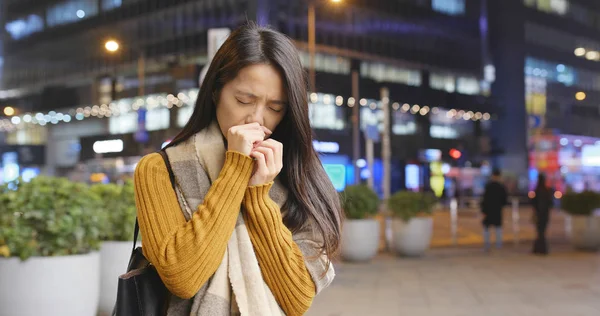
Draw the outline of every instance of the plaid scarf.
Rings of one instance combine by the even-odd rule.
[[[285,315],[264,280],[242,215],[240,211],[234,231],[228,243],[227,249],[220,265],[214,274],[192,299],[185,300],[172,296],[167,316],[228,316],[233,315],[252,316]],[[166,150],[177,184],[177,195],[184,216],[189,221],[203,200],[212,183],[216,180],[224,164],[226,150],[223,137],[217,122],[215,120],[211,125],[187,140]],[[293,238],[303,253],[308,270],[316,285],[317,293],[329,285],[335,276],[333,266],[327,266],[327,257],[318,252],[319,239],[312,229],[313,225],[308,225],[298,233],[294,234]],[[276,180],[269,193],[270,197],[281,208],[287,199],[288,192],[281,183]]]

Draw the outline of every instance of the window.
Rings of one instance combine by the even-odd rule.
[[[5,26],[5,30],[10,34],[13,39],[17,40],[28,36],[34,33],[42,31],[44,28],[44,22],[42,17],[36,14],[32,14],[28,16],[20,19],[19,19],[8,22]]]
[[[362,62],[360,71],[362,77],[370,78],[378,82],[390,82],[403,84],[411,86],[420,86],[422,80],[420,71],[418,70],[396,67],[381,63]]]
[[[592,78],[587,78],[587,80],[583,80],[579,77],[584,73],[591,77],[594,77],[593,73],[587,71],[577,70],[575,68],[565,65],[528,57],[525,63],[525,75],[535,77],[542,78],[549,82],[557,82],[562,83],[567,86],[573,86],[571,85],[580,86],[587,81],[593,81]]]
[[[338,102],[339,98],[329,94],[324,94],[318,93],[316,101],[314,99],[309,102],[309,114],[310,122],[312,127],[318,129],[343,130],[346,125],[343,103]],[[341,105],[336,105],[336,102]]]
[[[124,134],[133,133],[137,130],[138,116],[138,112],[131,112],[123,114],[117,116],[111,116],[109,119],[109,130],[110,134]]]
[[[152,109],[149,109],[146,114],[146,127],[145,125],[147,131],[153,131],[165,129],[169,129],[170,115],[170,110],[166,108],[156,108]]]
[[[593,13],[591,9],[570,1],[568,0],[523,0],[524,5],[531,8],[536,9],[542,12],[564,16],[579,23],[593,27],[595,24],[595,20],[599,18]]]
[[[392,118],[393,119],[392,126],[392,133],[395,135],[412,135],[417,133],[417,126],[415,118],[413,114],[406,112],[398,111],[394,111]]]
[[[557,14],[560,15],[564,15],[568,12],[569,4],[567,0],[537,0],[537,9],[544,12]]]
[[[431,112],[430,117],[430,136],[434,138],[447,139],[457,139],[466,135],[472,134],[474,126],[473,122],[469,120],[465,120],[461,117],[466,114],[461,111],[454,113],[451,111],[441,109],[436,113]]]
[[[456,91],[455,76],[448,74],[434,73],[430,73],[430,88],[438,90],[443,90],[452,93]]]
[[[382,103],[378,100],[366,99],[367,102],[365,106],[361,105],[360,114],[360,127],[363,132],[368,133],[369,129],[369,126],[377,126],[377,130],[382,133],[384,128],[383,124],[384,114],[382,107]]]
[[[465,0],[432,0],[432,9],[438,12],[450,15],[463,15],[465,12]]]
[[[457,82],[457,92],[463,94],[472,95],[476,95],[480,93],[480,88],[479,81],[477,78],[473,77],[458,77]]]
[[[187,123],[193,114],[194,108],[193,106],[188,105],[183,107],[179,108],[178,112],[177,123],[178,127],[184,127]]]
[[[342,74],[350,74],[350,61],[346,58],[341,57],[332,55],[319,54],[315,54],[315,70],[329,73]],[[308,68],[310,65],[310,56],[307,52],[301,51],[299,54],[302,63],[305,68]]]
[[[70,0],[48,7],[46,15],[46,22],[49,27],[73,23],[79,20],[88,18],[98,14],[98,0]]]

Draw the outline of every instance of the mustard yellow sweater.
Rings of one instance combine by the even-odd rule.
[[[287,315],[303,315],[310,306],[317,290],[305,265],[303,255],[296,243],[292,239],[292,234],[282,221],[281,212],[277,204],[269,198],[268,192],[273,183],[258,186],[248,187],[254,163],[250,157],[237,152],[227,151],[223,168],[190,221],[186,221],[175,193],[172,189],[167,169],[160,154],[152,154],[144,157],[139,163],[135,172],[135,189],[140,229],[143,239],[143,251],[148,260],[154,264],[165,285],[175,295],[182,298],[192,298],[214,273],[222,261],[229,239],[234,229],[242,203],[246,210],[244,216],[264,280],[271,290],[280,306]]]

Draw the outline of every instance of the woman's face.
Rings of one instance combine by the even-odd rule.
[[[283,118],[287,109],[287,94],[285,90],[283,80],[279,72],[275,67],[265,64],[257,64],[242,68],[234,79],[224,85],[219,98],[216,109],[216,116],[222,133],[226,136],[229,129],[234,126],[252,123],[256,122],[274,132],[276,128]]]

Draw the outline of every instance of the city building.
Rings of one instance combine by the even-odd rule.
[[[485,166],[490,158],[501,150],[491,140],[495,120],[506,114],[504,104],[494,95],[495,68],[491,58],[485,1],[449,0],[364,1],[360,0],[325,1],[237,0],[158,1],[154,0],[0,0],[3,45],[1,53],[0,108],[9,107],[15,111],[0,119],[0,141],[12,145],[46,145],[45,164],[39,171],[51,174],[67,174],[82,163],[102,171],[110,163],[122,170],[131,171],[131,163],[119,158],[119,152],[107,153],[107,144],[137,143],[136,152],[127,146],[127,156],[138,156],[157,149],[174,135],[191,114],[201,72],[226,32],[250,19],[287,33],[297,45],[303,63],[310,68],[308,8],[315,7],[315,90],[309,92],[311,119],[326,168],[338,176],[340,188],[354,181],[353,164],[364,165],[363,160],[353,162],[352,117],[354,107],[360,107],[361,158],[365,158],[365,137],[369,129],[381,130],[383,117],[381,88],[389,88],[393,174],[392,189],[428,189],[429,162],[445,163],[444,170]],[[381,178],[380,145],[376,143],[374,178]],[[353,89],[352,72],[358,73],[357,89]],[[102,149],[94,152],[96,141]],[[467,188],[475,185],[471,182],[464,182]],[[370,176],[362,169],[361,176]]]
[[[597,123],[600,116],[598,105],[600,94],[600,40],[597,35],[600,30],[600,2],[591,0],[506,0],[502,1],[490,1],[489,6],[491,48],[497,79],[492,88],[492,94],[501,98],[505,115],[501,115],[493,126],[495,139],[506,150],[505,163],[511,170],[518,170],[527,177],[532,188],[539,172],[547,173],[552,186],[561,192],[569,188],[580,190],[585,188],[600,189],[599,167],[600,151],[596,144],[600,144],[600,127]]]

